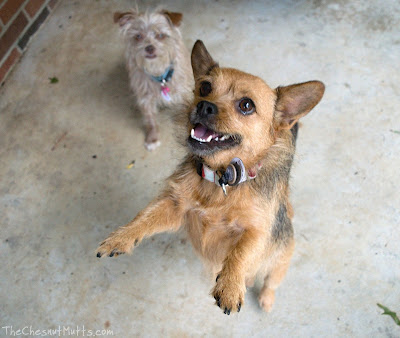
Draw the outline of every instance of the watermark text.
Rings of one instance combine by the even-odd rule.
[[[25,326],[21,328],[16,328],[12,326],[1,326],[2,332],[6,335],[11,337],[16,336],[34,336],[43,337],[56,336],[60,337],[65,336],[84,337],[107,336],[114,336],[113,330],[109,329],[95,330],[85,328],[85,326],[80,327],[78,326],[74,327],[68,326],[63,326],[59,325],[57,328],[47,329],[38,329],[31,326]]]

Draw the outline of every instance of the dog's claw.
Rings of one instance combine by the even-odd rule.
[[[237,307],[237,312],[240,312],[241,308],[241,303],[239,303]]]
[[[220,277],[219,273],[216,278],[216,283]]]
[[[97,257],[99,258],[103,257],[102,256],[100,252],[97,252]]]
[[[113,257],[114,255],[117,256],[118,256],[119,253],[118,253],[117,249],[114,249],[109,255],[109,257]]]
[[[214,298],[216,301],[217,306],[220,307],[221,303],[220,305],[220,297],[218,296],[214,296]]]
[[[125,254],[123,252],[119,251],[116,249],[114,249],[109,255],[109,257],[113,257],[114,255],[116,257],[120,255]]]
[[[226,308],[225,306],[224,313],[225,314],[230,315],[231,310]]]

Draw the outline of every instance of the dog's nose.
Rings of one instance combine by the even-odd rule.
[[[218,113],[218,109],[216,105],[210,102],[206,101],[202,101],[197,104],[197,113],[202,117],[207,117],[211,115],[215,115]]]
[[[145,47],[145,51],[149,54],[150,54],[150,55],[154,53],[155,49],[156,48],[152,45],[149,45]]]

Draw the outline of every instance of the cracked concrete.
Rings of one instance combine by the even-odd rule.
[[[375,305],[379,302],[400,314],[400,231],[399,191],[400,185],[400,75],[398,68],[400,57],[400,4],[396,0],[353,2],[328,0],[308,1],[163,1],[167,9],[184,12],[183,34],[188,48],[200,37],[220,65],[235,67],[262,77],[273,87],[315,79],[321,80],[328,86],[323,100],[302,122],[292,176],[292,200],[295,211],[294,226],[297,246],[288,275],[278,290],[273,311],[267,315],[259,309],[256,299],[259,283],[247,293],[246,302],[239,315],[224,316],[209,294],[212,286],[184,234],[162,234],[145,241],[130,256],[98,260],[94,252],[99,242],[118,226],[125,224],[155,196],[184,153],[174,140],[174,128],[168,116],[161,116],[162,146],[152,154],[144,149],[140,118],[128,88],[128,80],[124,66],[122,41],[112,20],[112,12],[133,7],[131,1],[63,1],[32,41],[28,50],[0,91],[0,254],[3,259],[0,268],[0,324],[18,329],[28,326],[39,330],[71,326],[95,330],[112,329],[116,337],[147,336],[189,337],[194,336],[319,337],[399,337],[400,328]],[[156,5],[157,1],[138,1],[139,8]],[[59,78],[58,84],[49,84],[49,76]],[[133,159],[136,163],[132,169],[125,168]],[[6,329],[1,329],[0,335],[8,336]]]

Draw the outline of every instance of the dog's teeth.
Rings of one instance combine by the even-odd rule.
[[[213,139],[213,135],[210,135],[205,139],[198,137],[195,136],[195,132],[194,129],[192,129],[190,134],[192,138],[200,142],[208,143],[212,141],[212,140],[219,141],[223,141],[230,137],[229,135],[217,136],[214,138]]]
[[[193,135],[192,138],[200,142],[205,142],[207,141],[201,138],[199,138]]]

